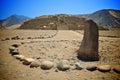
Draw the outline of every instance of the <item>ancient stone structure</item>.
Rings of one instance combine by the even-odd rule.
[[[84,28],[84,36],[79,50],[78,51],[78,57],[80,60],[87,61],[95,61],[99,60],[98,49],[98,26],[95,24],[97,23],[95,23],[91,20],[86,20],[85,22],[86,24]]]

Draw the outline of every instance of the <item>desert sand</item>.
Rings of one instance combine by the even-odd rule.
[[[116,65],[120,65],[120,38],[119,31],[117,32],[103,31],[99,31],[99,51],[100,59],[99,61],[89,62],[85,62],[78,59],[77,58],[77,51],[79,48],[80,47],[84,32],[81,30],[78,31],[68,30],[23,30],[0,30],[0,80],[120,80],[120,74],[115,72],[112,70],[109,72],[101,72],[97,70],[93,71],[90,71],[86,70],[86,67],[90,65],[96,65],[94,66],[105,65],[111,65],[112,67]],[[23,66],[22,62],[16,59],[12,56],[9,53],[9,47],[13,44],[17,44],[21,45],[18,48],[18,49],[21,55],[32,58],[39,58],[38,60],[40,61],[45,60],[49,60],[53,62],[54,62],[54,66],[52,69],[48,70],[42,70],[40,67],[36,68],[30,68],[30,66],[24,65]],[[73,65],[74,65],[75,62],[80,62],[84,67],[84,69],[80,70],[72,69],[65,71],[56,71],[56,65],[60,60],[64,60],[65,59],[69,60],[70,64]],[[18,36],[20,38],[16,40],[10,38],[16,37],[14,36]],[[112,37],[111,35],[112,33]]]

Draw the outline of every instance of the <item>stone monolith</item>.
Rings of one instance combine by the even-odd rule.
[[[98,27],[96,23],[91,20],[86,20],[85,23],[84,32],[84,36],[80,47],[78,51],[78,57],[80,60],[87,61],[98,61],[99,60],[98,49]]]

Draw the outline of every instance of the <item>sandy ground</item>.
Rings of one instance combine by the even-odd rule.
[[[59,31],[51,30],[6,30],[0,30],[0,80],[120,80],[120,74],[117,73],[111,70],[112,71],[104,73],[97,70],[92,72],[85,69],[88,65],[97,65],[95,66],[107,64],[114,66],[120,64],[120,35],[119,37],[107,37],[103,36],[99,37],[99,51],[100,59],[99,61],[91,62],[84,62],[77,59],[77,52],[75,52],[79,49],[83,36],[83,31],[67,31],[63,30]],[[60,71],[56,72],[56,66],[55,66],[50,70],[42,70],[40,67],[36,68],[31,68],[28,66],[24,65],[18,60],[17,60],[9,54],[9,47],[15,43],[20,44],[20,46],[18,49],[19,49],[20,54],[24,55],[27,57],[35,58],[40,57],[40,60],[50,60],[54,62],[55,64],[56,65],[59,61],[60,60],[66,59],[70,61],[72,63],[76,62],[80,62],[84,67],[84,69],[82,70],[76,70]],[[8,40],[2,41],[2,39],[15,37],[13,36],[18,36],[21,38],[18,40]],[[108,35],[106,31],[105,34],[103,32],[102,35]],[[20,43],[25,43],[23,44]]]

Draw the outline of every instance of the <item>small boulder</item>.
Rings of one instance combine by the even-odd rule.
[[[42,61],[41,64],[41,68],[45,70],[51,69],[54,65],[54,63],[50,61]]]
[[[113,70],[118,73],[120,73],[120,65],[117,65],[113,67]]]
[[[18,49],[14,49],[13,51],[10,51],[10,54],[13,55],[18,55],[19,53]]]
[[[84,68],[83,65],[78,62],[76,62],[75,65],[77,70],[80,70]]]
[[[23,55],[14,55],[15,58],[21,61],[25,59],[25,56]]]
[[[25,42],[21,42],[21,44],[25,44]]]
[[[10,40],[10,38],[5,38],[5,40]]]
[[[5,39],[1,39],[1,41],[5,41]]]
[[[11,46],[16,48],[20,46],[20,44],[12,44]]]
[[[25,65],[28,65],[32,63],[34,61],[36,61],[34,59],[30,58],[25,58],[23,61],[24,66]]]
[[[27,37],[27,39],[33,39],[31,37]]]
[[[32,61],[34,62],[31,62],[30,66],[31,68],[36,67],[36,68],[40,66],[40,62],[36,61]]]
[[[11,40],[9,39],[11,38],[5,38],[1,39],[1,41]]]
[[[100,65],[102,66],[98,66],[98,70],[102,72],[109,72],[111,69],[111,65]]]
[[[70,64],[68,60],[62,60],[57,64],[57,68],[62,71],[65,71],[69,69],[70,68]]]
[[[89,65],[86,69],[90,71],[94,71],[98,68],[95,66],[90,65],[90,67]]]
[[[15,50],[15,47],[10,47],[9,49],[10,53]]]
[[[15,36],[10,39],[12,40],[19,40],[21,38],[19,36]]]
[[[36,59],[37,59],[37,60],[42,58],[39,56],[34,56],[31,58]]]

